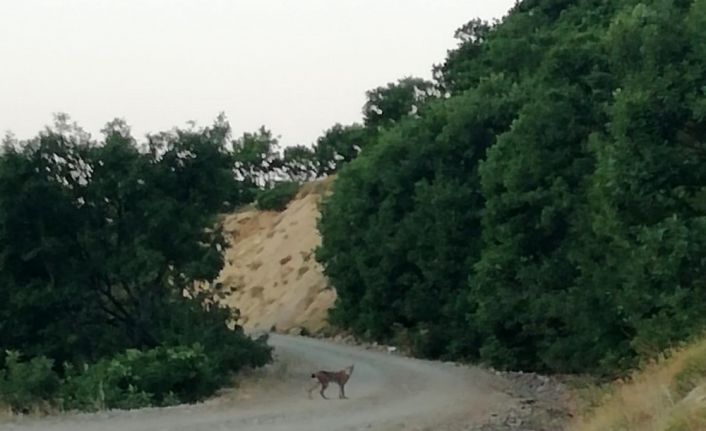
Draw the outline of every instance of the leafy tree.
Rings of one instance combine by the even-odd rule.
[[[494,26],[480,19],[473,19],[456,30],[453,37],[459,41],[459,47],[455,50],[449,52],[446,61],[440,65],[435,65],[433,69],[435,79],[439,87],[446,91],[455,93],[476,83],[483,74],[480,70],[487,69],[478,59],[483,53],[486,47],[488,36]]]
[[[317,139],[313,149],[317,176],[323,176],[332,174],[340,170],[342,166],[356,158],[361,149],[368,144],[371,138],[371,134],[369,130],[357,124],[346,126],[336,124],[325,132],[322,136]]]
[[[395,83],[390,83],[383,87],[379,87],[366,92],[367,99],[363,109],[364,122],[365,126],[374,130],[380,127],[388,127],[407,116],[416,114],[425,100],[437,94],[433,84],[420,78],[406,77]]]
[[[490,24],[475,19],[455,32],[460,43],[435,70],[436,86],[446,97],[433,94],[418,103],[415,115],[409,115],[410,85],[389,85],[368,93],[366,127],[376,129],[375,142],[339,172],[332,195],[323,203],[320,230],[324,238],[317,254],[338,294],[333,321],[375,339],[401,338],[423,356],[477,357],[498,367],[574,372],[614,373],[704,329],[704,300],[706,189],[703,165],[705,132],[704,1],[527,0],[518,3],[502,21]]]
[[[367,99],[363,109],[364,125],[357,124],[347,125],[336,124],[324,132],[313,145],[313,158],[306,148],[300,146],[285,149],[283,156],[284,168],[288,173],[290,179],[298,180],[302,178],[308,180],[317,177],[335,174],[345,165],[356,158],[363,149],[371,145],[378,139],[380,131],[393,125],[408,117],[414,117],[428,100],[438,96],[439,92],[432,83],[419,78],[408,77],[398,81],[366,92]],[[316,173],[310,175],[311,170]]]
[[[0,269],[0,335],[6,348],[22,351],[27,357],[46,355],[57,363],[91,361],[131,348],[152,348],[162,344],[183,345],[201,341],[210,355],[222,361],[214,364],[219,370],[236,369],[236,360],[246,364],[249,350],[254,356],[268,348],[247,338],[241,331],[228,329],[236,315],[217,304],[217,290],[200,289],[214,280],[223,266],[224,239],[215,221],[234,183],[231,158],[225,150],[225,134],[220,125],[196,131],[176,131],[151,137],[147,151],[140,151],[123,122],[113,122],[105,128],[105,141],[97,144],[62,120],[21,149],[8,151],[0,157]]]
[[[251,133],[246,132],[239,138],[232,142],[233,157],[235,161],[235,171],[237,175],[237,179],[243,182],[252,189],[263,188],[269,188],[276,179],[278,172],[282,167],[282,160],[279,153],[279,144],[277,138],[273,136],[272,132],[267,129],[263,126],[258,131]]]
[[[706,21],[703,1],[688,2],[659,2],[627,6],[618,13],[612,22],[606,39],[613,73],[622,77],[622,84],[608,107],[609,127],[591,143],[598,160],[590,191],[592,223],[596,237],[604,244],[603,253],[595,255],[595,262],[602,268],[596,273],[611,279],[617,288],[612,293],[613,307],[630,336],[626,348],[630,357],[641,354],[653,354],[674,342],[699,332],[704,327],[704,302],[699,299],[704,291],[706,214],[703,202],[706,174],[702,168],[705,131],[703,112],[704,88],[703,25]],[[592,274],[585,276],[595,283],[602,281]]]
[[[77,243],[76,233],[81,231],[79,198],[87,184],[84,160],[90,150],[88,143],[82,141],[76,136],[68,136],[64,133],[48,131],[23,148],[7,148],[0,159],[0,269],[0,332],[5,348],[21,350],[30,357],[45,353],[61,361],[72,356],[76,353],[86,355],[97,348],[91,334],[101,320],[97,308],[85,306],[92,294],[82,288],[89,284],[89,276],[82,264],[81,251]]]
[[[324,239],[317,255],[338,293],[337,306],[332,315],[333,321],[374,338],[385,338],[393,335],[394,324],[415,339],[419,353],[437,357],[450,353],[473,356],[473,331],[469,331],[465,323],[466,283],[469,276],[469,260],[480,252],[480,241],[468,241],[479,234],[482,200],[478,192],[477,163],[494,140],[495,131],[507,126],[512,119],[513,106],[520,95],[502,76],[486,80],[478,92],[449,102],[454,108],[448,109],[447,103],[438,102],[424,110],[419,119],[408,119],[381,135],[378,143],[341,171],[334,185],[332,196],[323,203],[320,230]],[[429,297],[435,298],[434,307],[429,304]]]
[[[285,147],[282,153],[282,164],[284,173],[291,181],[304,182],[312,180],[317,176],[317,167],[315,151],[311,148],[301,145]]]

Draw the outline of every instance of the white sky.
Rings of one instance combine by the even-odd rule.
[[[474,17],[489,19],[503,16],[516,0],[0,0],[0,133],[10,129],[21,139],[30,138],[51,122],[53,112],[65,112],[95,136],[105,123],[118,116],[126,119],[138,139],[148,132],[158,132],[194,120],[201,125],[210,124],[219,112],[224,110],[236,134],[265,125],[282,138],[283,145],[312,143],[322,131],[337,122],[348,123],[360,120],[365,91],[407,75],[430,78],[432,64],[442,62],[448,49],[454,48],[453,30]]]

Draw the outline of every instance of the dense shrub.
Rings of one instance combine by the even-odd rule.
[[[172,346],[192,346],[197,344],[203,347],[213,367],[221,374],[225,376],[247,367],[253,368],[263,366],[271,360],[272,348],[267,345],[267,334],[252,340],[236,323],[239,317],[239,311],[215,300],[224,294],[222,285],[218,284],[211,289],[194,294],[192,300],[184,301],[177,299],[168,311],[169,315],[159,315],[157,320],[161,323],[154,328],[154,334],[163,341],[163,345]]]
[[[699,331],[706,325],[706,156],[706,55],[706,0],[676,1],[593,0],[565,1],[526,0],[518,3],[501,23],[489,24],[474,20],[457,31],[461,43],[436,70],[437,90],[449,97],[425,97],[414,113],[386,123],[375,142],[338,173],[331,196],[324,201],[319,225],[323,243],[316,254],[338,295],[332,321],[370,339],[404,339],[418,355],[432,357],[478,358],[497,367],[566,372],[616,373]]]
[[[201,344],[171,347],[162,346],[146,350],[130,349],[111,358],[100,359],[97,363],[76,365],[64,364],[61,377],[54,369],[53,361],[43,356],[22,361],[18,353],[9,351],[4,366],[0,371],[0,402],[19,412],[40,408],[44,409],[57,408],[64,410],[94,411],[113,408],[128,409],[150,406],[163,406],[200,401],[214,393],[218,388],[228,384],[236,371],[243,367],[263,366],[270,358],[270,349],[265,343],[265,339],[260,339],[254,349],[250,344],[226,342],[226,348],[210,356]]]
[[[20,351],[31,360],[23,362],[9,354],[2,381],[8,388],[5,401],[17,409],[34,399],[54,399],[48,389],[56,390],[53,371],[66,378],[61,392],[67,407],[130,407],[202,399],[242,367],[264,365],[270,358],[271,350],[263,340],[251,340],[237,324],[237,310],[219,305],[224,292],[213,282],[222,268],[226,243],[216,218],[229,204],[236,181],[233,175],[233,159],[226,149],[227,124],[219,123],[200,130],[178,130],[149,137],[148,145],[138,145],[120,120],[107,125],[103,141],[95,141],[61,117],[56,124],[31,141],[15,145],[6,144],[0,155],[0,338],[4,348]],[[32,374],[37,380],[21,377]]]
[[[121,408],[126,409],[147,406],[162,406],[185,402],[198,401],[211,394],[221,385],[223,377],[206,355],[203,347],[198,344],[190,347],[160,347],[145,351],[129,350],[110,359],[105,359],[82,369],[69,369],[61,391],[61,401],[64,409],[95,410],[109,408]]]
[[[60,385],[60,379],[58,375],[53,369],[53,361],[43,356],[32,358],[28,361],[22,361],[19,353],[11,351],[6,354],[4,363],[0,370],[0,401],[16,411],[24,411],[44,405],[55,399]]]
[[[271,211],[283,211],[291,200],[295,197],[299,189],[299,184],[295,182],[278,182],[271,188],[262,190],[258,192],[256,200],[257,209]]]

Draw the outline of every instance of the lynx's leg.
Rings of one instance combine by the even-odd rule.
[[[339,393],[339,398],[342,399],[347,399],[346,395],[345,394],[345,383],[339,383],[340,390]]]
[[[324,392],[328,386],[328,383],[326,382],[321,382],[321,387],[320,394],[322,398],[327,399],[329,399],[325,396]]]
[[[319,386],[320,382],[318,381],[319,380],[315,381],[311,387],[307,388],[308,396],[309,399],[312,399],[312,392]]]

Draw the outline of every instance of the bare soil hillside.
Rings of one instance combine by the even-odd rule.
[[[223,225],[231,245],[226,253],[226,264],[218,279],[231,293],[224,302],[239,309],[242,317],[241,322],[245,329],[254,331],[275,329],[279,332],[287,332],[296,327],[304,328],[313,333],[321,331],[326,325],[327,310],[331,307],[335,299],[335,292],[327,287],[327,282],[318,263],[314,260],[314,250],[320,243],[320,237],[315,225],[319,216],[318,203],[329,188],[332,178],[305,184],[286,210],[281,213],[251,209],[240,211],[225,217]]]

